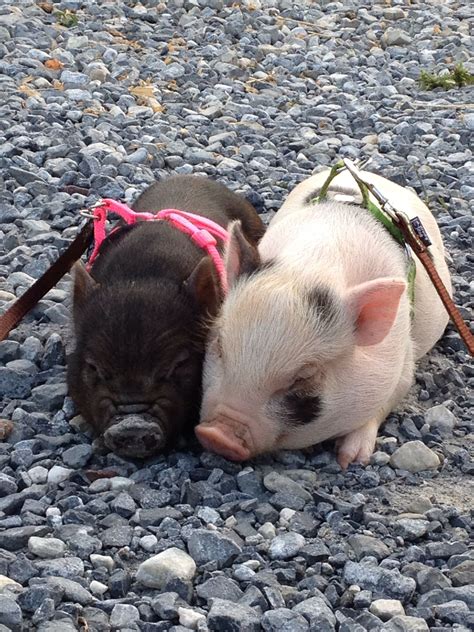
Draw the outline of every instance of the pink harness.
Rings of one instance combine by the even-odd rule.
[[[174,209],[164,209],[155,214],[144,212],[135,212],[124,204],[110,199],[104,199],[93,209],[94,221],[94,248],[86,268],[89,270],[97,256],[101,246],[106,236],[105,226],[108,213],[115,213],[124,219],[126,223],[130,225],[134,224],[139,220],[147,221],[154,220],[167,220],[180,231],[189,235],[196,244],[207,252],[213,262],[219,276],[223,291],[226,295],[228,288],[227,278],[223,260],[216,247],[217,242],[215,237],[221,239],[225,244],[228,240],[228,234],[226,230],[211,220],[198,215]]]

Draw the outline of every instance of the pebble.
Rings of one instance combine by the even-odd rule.
[[[271,559],[280,560],[285,560],[294,557],[304,546],[306,542],[305,538],[301,534],[289,532],[275,537],[271,542],[269,549],[269,555]]]
[[[426,410],[424,417],[425,422],[431,429],[435,429],[449,433],[456,427],[457,421],[455,416],[445,405],[438,405]]]
[[[400,615],[405,616],[405,610],[402,604],[399,600],[387,599],[377,599],[372,602],[369,609],[371,613],[378,617],[383,621],[386,621],[396,616]]]
[[[392,455],[390,461],[391,466],[397,469],[406,470],[414,473],[426,470],[435,469],[439,467],[440,463],[439,457],[421,441],[417,440],[406,443],[398,448]]]
[[[57,485],[67,480],[70,476],[73,471],[69,468],[67,468],[58,465],[54,465],[48,472],[47,479],[48,483]]]
[[[381,598],[388,598],[397,599],[404,603],[410,599],[414,592],[416,587],[416,582],[412,578],[403,576],[399,571],[386,569],[379,566],[374,566],[366,564],[348,561],[344,568],[344,579],[351,584],[356,584],[363,589],[370,590],[377,596]]]
[[[209,629],[214,631],[225,630],[229,632],[258,632],[260,629],[259,617],[254,609],[245,605],[241,605],[221,599],[215,598],[212,603],[207,620]]]
[[[67,548],[66,544],[63,541],[56,538],[42,538],[33,536],[28,539],[28,550],[34,555],[41,558],[58,558],[63,556]]]
[[[135,624],[140,618],[139,610],[134,606],[130,604],[121,604],[119,603],[114,606],[111,613],[110,624],[113,628],[118,629],[129,628]]]
[[[138,568],[137,573],[137,580],[147,587],[165,590],[167,584],[176,579],[186,581],[192,580],[196,572],[196,564],[192,557],[183,551],[174,547],[172,547],[142,562]]]
[[[189,553],[198,566],[214,561],[219,569],[229,565],[237,555],[241,552],[241,548],[234,540],[227,536],[216,531],[201,529],[196,529],[191,535],[188,541],[188,547]]]
[[[429,627],[425,620],[421,618],[403,615],[399,615],[392,618],[383,628],[384,632],[429,632]]]

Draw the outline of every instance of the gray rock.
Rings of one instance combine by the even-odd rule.
[[[224,576],[219,576],[217,577],[211,577],[203,583],[196,587],[196,593],[200,598],[208,601],[215,598],[225,599],[227,601],[237,602],[244,594],[236,582]]]
[[[310,629],[325,630],[325,631],[336,630],[336,617],[324,599],[320,597],[312,597],[299,603],[293,608],[293,612],[303,615],[308,621],[310,625]]]
[[[299,484],[291,479],[276,472],[271,472],[265,476],[263,482],[266,489],[275,493],[280,492],[294,495],[303,500],[308,502],[312,500],[312,495]]]
[[[271,542],[269,549],[269,555],[271,559],[278,559],[285,560],[294,557],[304,546],[306,542],[305,538],[301,534],[290,532],[275,537]]]
[[[73,469],[78,469],[82,468],[87,464],[90,459],[92,455],[92,446],[85,444],[71,447],[64,451],[62,455],[62,459],[65,465]]]
[[[48,411],[54,411],[58,409],[63,405],[64,399],[67,394],[67,385],[63,383],[55,383],[51,384],[46,384],[35,387],[32,391],[32,396],[40,409]]]
[[[290,630],[293,632],[309,632],[310,629],[308,621],[302,616],[286,608],[279,608],[267,611],[263,615],[261,622],[262,629],[266,632],[283,632]]]
[[[411,36],[407,33],[398,28],[388,27],[382,36],[381,41],[382,45],[389,47],[392,46],[402,46],[409,45],[412,40]]]
[[[398,518],[395,523],[396,531],[398,534],[406,540],[415,540],[425,536],[430,525],[430,522],[426,520],[403,518]]]
[[[389,620],[396,616],[404,616],[405,612],[404,608],[402,604],[399,600],[385,599],[377,599],[371,603],[370,608],[370,612],[379,618],[383,621]]]
[[[110,619],[110,625],[115,629],[126,629],[134,626],[140,619],[140,614],[138,609],[134,605],[128,604],[117,604],[113,607]]]
[[[413,472],[419,472],[424,470],[435,469],[439,468],[440,462],[439,457],[429,448],[425,444],[420,441],[416,440],[404,444],[394,452],[390,459],[390,463],[392,467]]]
[[[74,603],[78,603],[82,605],[89,605],[93,600],[92,594],[77,582],[67,578],[61,577],[55,577],[49,576],[45,578],[48,586],[51,586],[55,590],[62,592],[66,601],[71,601]]]
[[[212,604],[209,613],[207,621],[209,630],[216,631],[225,630],[228,632],[258,632],[260,629],[260,619],[255,610],[249,607],[221,599],[215,599]]]
[[[362,589],[371,590],[376,597],[385,598],[397,599],[404,603],[408,602],[415,590],[416,586],[415,580],[409,577],[405,577],[395,570],[391,570],[367,564],[353,562],[349,561],[345,565],[343,574],[344,580],[350,584],[358,584]]]
[[[229,565],[233,560],[241,551],[241,547],[236,542],[226,535],[216,531],[201,529],[193,531],[188,541],[188,549],[191,556],[198,566],[215,560],[218,568],[223,568]]]
[[[24,372],[5,367],[0,367],[0,398],[25,398],[29,396],[31,392],[31,382],[32,384],[31,376]]]
[[[122,547],[127,546],[130,544],[133,532],[133,528],[128,526],[115,526],[105,530],[99,536],[101,540],[104,547]]]
[[[474,560],[466,560],[448,571],[448,575],[452,582],[453,586],[462,586],[472,584],[474,584]]]
[[[435,429],[445,433],[450,433],[456,426],[457,420],[454,414],[444,405],[437,405],[427,410],[424,416],[425,422],[431,429]]]
[[[21,609],[17,603],[10,597],[0,595],[0,623],[14,632],[20,632],[23,628],[23,618]]]
[[[425,620],[417,617],[399,615],[399,616],[394,617],[382,627],[384,632],[429,632],[429,627]]]
[[[358,560],[359,560],[367,556],[373,556],[380,560],[389,556],[390,551],[384,542],[373,537],[360,534],[355,534],[346,540],[354,552]]]
[[[84,563],[79,557],[67,557],[65,558],[51,559],[42,561],[38,561],[35,565],[40,572],[42,577],[52,576],[53,577],[61,577],[69,579],[75,579],[83,575],[84,571]]]

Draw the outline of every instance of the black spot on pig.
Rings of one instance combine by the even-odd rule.
[[[292,425],[305,425],[314,421],[321,414],[322,406],[321,396],[315,395],[311,395],[295,392],[290,392],[283,397],[282,406],[285,415],[291,421]]]
[[[331,289],[322,285],[318,285],[309,290],[306,295],[307,300],[311,309],[314,311],[317,318],[325,322],[333,320],[337,317],[339,311],[335,296]]]

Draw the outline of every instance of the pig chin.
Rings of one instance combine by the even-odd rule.
[[[108,428],[105,432],[103,437],[105,445],[111,450],[120,456],[128,458],[137,458],[142,459],[159,453],[166,446],[167,440],[166,438],[167,434],[163,423],[152,415],[145,413],[139,414],[115,415],[112,419]]]

